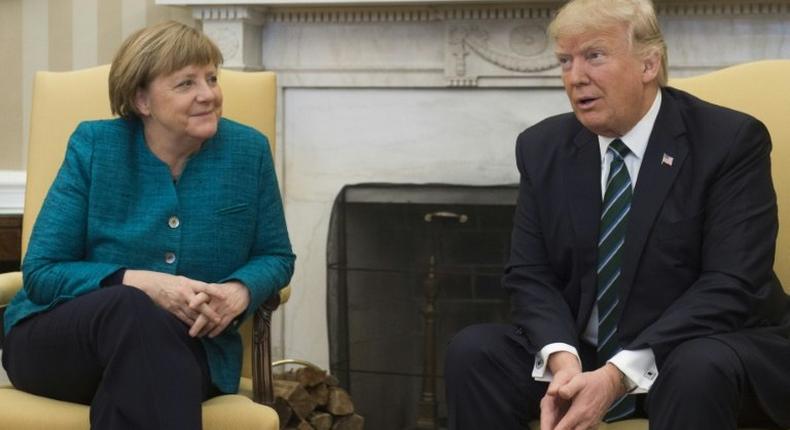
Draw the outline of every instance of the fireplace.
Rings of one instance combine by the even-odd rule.
[[[327,308],[330,344],[330,370],[353,395],[358,412],[366,418],[366,427],[374,429],[438,428],[447,422],[442,375],[447,341],[461,328],[477,322],[508,321],[509,307],[507,297],[500,285],[500,277],[509,251],[510,233],[517,191],[516,185],[491,186],[360,184],[344,187],[336,198],[332,212],[327,249]]]

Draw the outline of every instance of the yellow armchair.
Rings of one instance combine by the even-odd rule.
[[[37,72],[34,85],[22,238],[22,255],[24,255],[32,228],[47,192],[63,159],[68,138],[80,121],[111,117],[108,92],[109,65],[71,72]],[[270,319],[272,311],[287,300],[290,290],[287,286],[278,296],[272,298],[256,312],[254,320],[246,322],[241,328],[245,351],[239,395],[223,395],[203,403],[203,426],[210,430],[279,429],[279,421],[276,412],[267,405],[273,404],[270,344]],[[0,385],[0,428],[20,430],[66,430],[89,429],[89,406],[44,398],[15,390],[11,385]],[[267,136],[274,152],[275,146],[276,79],[275,73],[267,72],[248,73],[224,70],[219,74],[224,96],[224,115],[256,128]],[[21,272],[0,274],[0,308],[6,306],[22,285]]]
[[[790,293],[790,104],[787,100],[790,96],[790,60],[772,60],[744,64],[731,67],[697,77],[670,80],[669,85],[688,92],[709,102],[747,113],[761,120],[769,130],[773,141],[772,162],[772,173],[778,201],[780,227],[774,268],[786,291]],[[648,430],[648,421],[643,419],[632,419],[610,424],[602,424],[598,430]],[[537,430],[540,425],[532,423],[531,428]]]

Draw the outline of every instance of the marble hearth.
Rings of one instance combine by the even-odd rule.
[[[553,10],[563,2],[554,0],[491,1],[431,0],[156,0],[159,4],[187,6],[222,50],[228,67],[250,70],[267,69],[279,73],[277,152],[276,158],[291,236],[298,257],[291,301],[277,314],[274,355],[307,359],[324,367],[329,367],[326,320],[326,242],[332,201],[344,185],[365,182],[487,184],[512,183],[518,181],[513,156],[516,133],[550,115],[568,110],[552,50],[543,32]],[[748,61],[769,58],[790,58],[790,2],[784,0],[656,1],[669,49],[671,77],[697,74]]]

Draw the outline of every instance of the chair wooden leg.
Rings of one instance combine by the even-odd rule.
[[[258,403],[270,406],[274,404],[273,392],[271,342],[271,319],[273,311],[280,305],[280,294],[275,294],[260,307],[256,310],[253,323],[252,350],[252,368],[253,390],[253,400]]]

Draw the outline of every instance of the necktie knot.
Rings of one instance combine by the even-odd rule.
[[[609,145],[608,149],[612,151],[614,155],[620,159],[620,160],[624,160],[625,156],[627,156],[630,151],[628,147],[619,139],[614,139]]]

